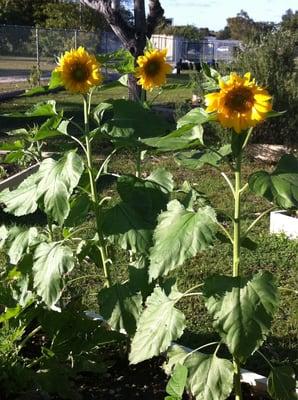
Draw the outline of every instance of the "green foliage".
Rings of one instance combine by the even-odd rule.
[[[196,41],[204,39],[204,37],[209,35],[209,29],[207,28],[197,28],[196,26],[192,25],[170,26],[172,25],[161,25],[156,29],[156,33],[169,35],[180,36],[187,40],[194,41]]]
[[[272,31],[275,27],[274,23],[268,22],[256,22],[251,18],[249,16],[247,12],[243,10],[241,10],[236,17],[232,17],[227,19],[228,26],[224,29],[226,30],[225,34],[228,34],[230,38],[246,42],[250,40],[257,40],[263,35],[267,33]]]
[[[188,372],[187,368],[181,364],[177,364],[173,373],[166,387],[166,391],[170,395],[165,398],[165,400],[181,400],[184,390],[186,383]]]
[[[111,327],[117,331],[123,330],[130,335],[134,334],[136,330],[136,325],[142,310],[142,295],[139,293],[133,293],[128,284],[116,284],[109,288],[104,288],[99,294],[99,302],[101,314]]]
[[[67,217],[70,211],[69,199],[72,192],[78,183],[83,170],[83,164],[81,158],[74,152],[69,152],[58,161],[48,158],[41,163],[38,172],[25,179],[17,189],[10,191],[7,189],[0,193],[0,201],[6,205],[5,211],[12,213],[17,216],[20,216],[35,212],[38,206],[38,202],[42,197],[45,212],[55,221],[62,225],[64,221]]]
[[[280,160],[275,169],[271,174],[265,171],[258,171],[249,177],[249,181],[250,189],[255,193],[264,197],[268,200],[275,203],[277,206],[288,209],[289,208],[298,207],[298,161],[296,157],[292,155],[284,155]]]
[[[131,343],[131,351],[129,357],[130,363],[135,364],[150,358],[167,350],[173,340],[175,340],[182,335],[185,325],[185,316],[175,306],[176,302],[181,298],[182,294],[181,295],[174,286],[169,295],[168,296],[162,288],[156,287],[150,297],[147,298],[145,310],[139,320],[136,333]]]
[[[165,352],[181,337],[186,327],[186,318],[182,311],[187,307],[189,298],[200,299],[192,309],[201,315],[204,304],[221,341],[207,344],[190,353],[185,348],[171,349],[167,372],[173,375],[167,387],[168,400],[181,400],[185,386],[198,400],[226,399],[233,390],[240,399],[240,366],[259,348],[269,333],[279,299],[277,285],[271,273],[260,268],[257,245],[250,237],[250,231],[261,218],[243,223],[243,210],[254,213],[254,192],[279,205],[293,207],[297,202],[297,159],[285,155],[273,172],[256,171],[246,184],[247,170],[241,171],[241,159],[249,137],[247,133],[237,135],[230,133],[228,144],[220,147],[203,137],[204,128],[214,122],[214,114],[207,114],[201,107],[192,110],[178,120],[176,130],[150,109],[148,105],[125,100],[110,100],[92,107],[90,94],[84,97],[84,126],[80,127],[81,120],[66,119],[62,111],[57,112],[55,102],[41,102],[26,112],[11,113],[7,116],[25,121],[42,117],[43,121],[31,137],[32,143],[68,140],[68,151],[40,162],[39,170],[14,189],[1,191],[0,201],[17,225],[0,227],[0,249],[5,253],[1,276],[0,305],[0,336],[3,327],[8,325],[7,337],[16,326],[23,328],[5,349],[15,362],[5,377],[5,385],[15,371],[13,382],[28,368],[29,376],[24,378],[27,386],[66,398],[76,398],[77,375],[85,372],[98,374],[105,370],[101,360],[101,346],[125,340],[130,352],[129,361],[133,365]],[[155,149],[165,151],[189,150],[174,156],[179,162],[177,183],[165,168],[144,170],[144,154]],[[205,187],[213,191],[212,201],[217,200],[215,209],[202,191],[203,187],[185,181],[183,166],[203,170],[200,174],[193,172],[189,175],[197,182],[211,167],[225,179],[219,186],[213,175]],[[294,391],[289,371],[276,367],[270,376],[271,394],[282,400],[287,390]],[[104,321],[87,319],[81,312],[87,308],[81,298],[86,283],[94,288],[92,306],[98,307]],[[217,89],[219,74],[213,69],[202,66],[207,90]],[[126,158],[122,173],[113,168],[126,148],[132,149],[136,159],[134,165]],[[21,225],[19,217],[38,212],[43,216],[37,227]],[[120,66],[125,73],[131,68],[131,57],[119,53]],[[7,147],[13,152],[24,151],[23,138],[18,138]],[[182,265],[178,275],[188,282],[185,292],[178,290],[174,276]],[[39,332],[38,355],[30,355],[31,340]],[[243,258],[252,260],[248,278],[243,275]],[[219,345],[213,354],[205,354],[198,351],[215,344]],[[95,161],[92,147],[100,144],[101,156]],[[224,182],[230,191],[232,201],[224,200]],[[215,253],[214,244],[225,248],[225,257]],[[217,274],[210,275],[211,266],[205,263],[213,258]],[[60,77],[54,74],[51,85],[61,84]],[[232,259],[233,263],[232,276],[227,273]],[[69,151],[70,139],[74,141],[73,149]],[[22,348],[29,358],[22,357]],[[105,59],[107,65],[111,60],[108,55]],[[248,199],[244,207],[240,201]],[[222,353],[227,354],[227,359],[221,358]]]
[[[165,209],[169,196],[168,188],[172,189],[172,176],[165,171],[157,170],[146,179],[142,179],[132,176],[124,176],[118,179],[117,184],[117,189],[121,199],[119,203],[105,212],[103,220],[103,229],[106,235],[110,236],[112,240],[116,242],[124,249],[130,249],[135,252],[147,254],[152,244],[152,232],[155,227],[157,215]]]
[[[135,147],[141,139],[163,135],[169,128],[169,124],[162,118],[150,110],[146,109],[139,103],[128,100],[113,100],[106,103],[103,103],[96,107],[93,114],[96,121],[101,126],[101,130],[112,142],[116,147]]]
[[[189,372],[188,381],[188,386],[191,392],[195,396],[197,400],[211,400],[215,398],[219,400],[225,400],[231,392],[233,387],[233,374],[234,370],[233,365],[230,361],[219,358],[215,355],[209,355],[196,352],[187,358],[184,363],[187,367]]]
[[[292,368],[287,366],[278,366],[280,367],[273,368],[268,378],[268,391],[274,400],[293,400],[297,399],[296,386],[295,374]]]
[[[57,309],[56,304],[62,294],[63,282],[63,278],[65,274],[70,272],[74,267],[74,261],[73,254],[70,248],[66,246],[63,246],[59,243],[54,242],[50,244],[42,243],[38,245],[34,253],[34,262],[33,266],[34,282],[34,287],[39,295],[48,307],[55,309]]]
[[[231,145],[225,145],[217,149],[213,150],[212,148],[207,148],[203,150],[199,151],[193,151],[185,153],[179,153],[176,157],[178,164],[184,167],[192,169],[198,169],[202,168],[206,164],[210,165],[214,167],[218,167],[220,163],[224,162],[227,156],[231,154]]]
[[[233,387],[233,374],[234,370],[233,365],[230,361],[216,357],[216,354],[205,354],[197,351],[191,352],[181,346],[175,345],[170,348],[168,355],[168,362],[165,368],[166,372],[170,373],[173,368],[178,365],[182,365],[186,367],[188,371],[188,375],[186,383],[189,390],[196,399],[203,400],[213,400],[214,398],[224,400],[230,395]]]
[[[159,215],[158,222],[154,235],[154,244],[150,251],[150,265],[149,270],[150,280],[155,279],[160,276],[166,275],[171,271],[184,263],[188,258],[193,257],[200,251],[205,250],[213,243],[216,229],[216,216],[214,210],[208,206],[200,208],[196,211],[191,209],[187,209],[177,200],[173,200],[167,205],[167,210]]]
[[[267,272],[260,272],[252,278],[217,276],[210,277],[205,281],[204,292],[207,310],[212,316],[214,321],[213,325],[233,355],[243,363],[256,350],[259,348],[269,331],[274,314],[277,309],[278,301],[278,295],[277,288],[272,275]]]

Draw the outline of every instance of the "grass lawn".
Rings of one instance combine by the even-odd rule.
[[[1,114],[17,111],[24,111],[37,102],[46,101],[50,99],[55,99],[57,103],[57,109],[59,110],[63,109],[66,116],[74,116],[77,121],[82,120],[82,100],[80,95],[71,94],[65,91],[53,94],[29,97],[21,96],[4,102],[0,102],[0,134],[9,130],[18,128],[27,124],[26,120],[19,120],[2,117]],[[161,95],[157,97],[158,91],[155,90],[148,94],[148,101],[151,101],[155,99],[154,103],[165,104],[169,103],[178,105],[183,103],[187,100],[191,99],[192,90],[188,87],[179,88],[170,90],[165,90]],[[92,99],[92,104],[96,105],[108,99],[127,98],[128,94],[127,88],[123,87],[115,87],[117,88],[104,89],[100,89],[95,90]],[[180,76],[173,76],[168,79],[168,83],[188,84],[189,80],[187,73]]]

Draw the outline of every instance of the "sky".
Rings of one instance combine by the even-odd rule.
[[[181,25],[192,24],[198,27],[207,27],[211,30],[219,30],[225,27],[227,18],[235,16],[241,9],[245,10],[252,19],[256,21],[266,21],[279,22],[286,10],[290,8],[294,11],[298,9],[298,4],[297,0],[161,0],[161,4],[165,11],[166,18],[174,18],[174,25]]]

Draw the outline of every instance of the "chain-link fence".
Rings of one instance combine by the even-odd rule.
[[[80,30],[50,29],[22,26],[0,25],[0,83],[7,82],[18,82],[18,80],[26,80],[30,74],[38,72],[45,78],[49,77],[50,71],[54,68],[58,56],[67,50],[81,46],[94,53],[99,54],[112,52],[122,47],[121,43],[113,32],[88,32]],[[236,48],[238,48],[240,42],[228,40],[227,41],[217,40],[211,37],[206,40],[198,42],[185,41],[185,39],[180,37],[165,35],[153,35],[151,40],[156,48],[168,48],[167,60],[175,65],[180,59],[196,63],[205,62],[230,61],[233,57]]]
[[[50,29],[22,26],[0,25],[0,77],[17,76],[23,76],[29,73],[33,67],[40,69],[43,75],[47,76],[54,66],[58,56],[67,50],[81,46],[94,53],[104,53],[111,52],[120,48],[121,44],[113,32],[89,32],[78,30],[54,29]]]

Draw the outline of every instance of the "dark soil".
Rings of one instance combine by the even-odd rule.
[[[165,360],[162,358],[154,358],[154,359],[135,365],[129,366],[127,360],[122,360],[118,359],[115,363],[96,383],[93,378],[83,377],[80,385],[80,392],[84,400],[163,400],[167,395],[165,389],[167,384],[168,378],[162,370],[162,365]],[[248,385],[243,385],[243,400],[270,400],[265,396],[255,394]],[[182,400],[195,400],[192,396],[185,393]],[[234,400],[234,396],[230,396],[228,400]]]

